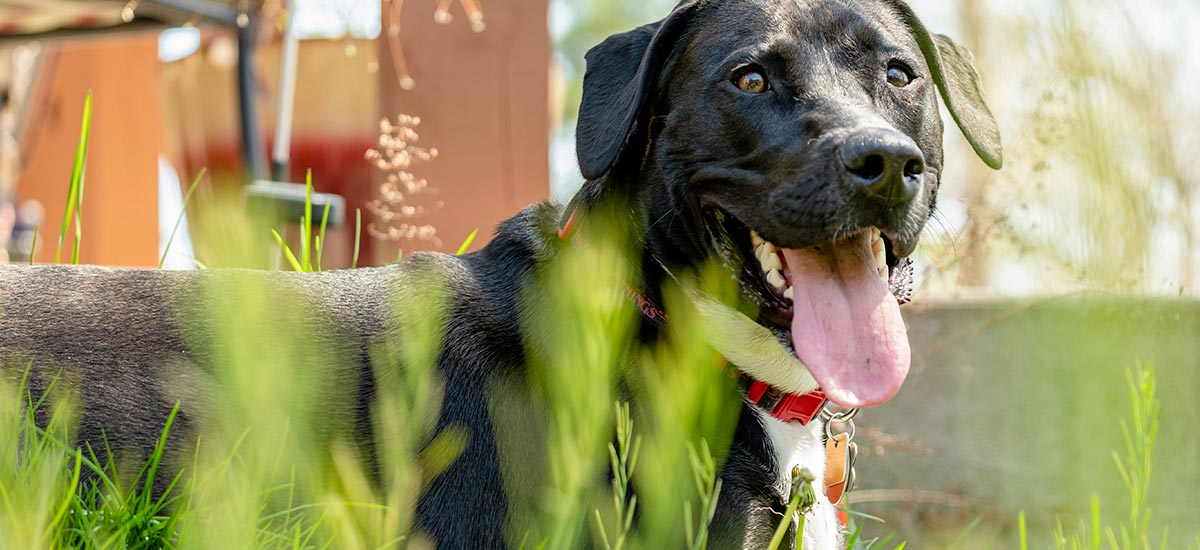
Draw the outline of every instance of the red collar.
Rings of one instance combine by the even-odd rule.
[[[805,426],[820,413],[827,401],[826,395],[819,389],[803,395],[787,393],[764,382],[756,380],[736,368],[730,369],[736,372],[748,400],[774,417],[784,422],[797,422]],[[667,322],[667,314],[651,300],[635,289],[626,286],[626,291],[631,300],[635,302],[645,319],[656,325]],[[567,220],[557,234],[562,241],[573,240],[576,227],[577,210],[572,210]]]
[[[820,389],[802,395],[791,393],[787,393],[762,381],[755,380],[742,372],[741,377],[746,396],[749,401],[767,412],[773,417],[784,422],[798,422],[802,425],[806,425],[821,412],[827,401],[825,393]]]

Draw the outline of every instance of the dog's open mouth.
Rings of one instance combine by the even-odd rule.
[[[890,239],[874,226],[810,247],[796,249],[780,248],[722,211],[713,212],[727,252],[740,257],[742,290],[759,302],[759,323],[789,335],[793,350],[831,400],[844,407],[860,407],[880,404],[893,397],[905,379],[911,360],[907,331],[898,306],[907,301],[911,292],[912,261],[895,256]]]

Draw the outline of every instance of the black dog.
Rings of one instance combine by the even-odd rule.
[[[32,362],[34,392],[60,368],[77,381],[83,408],[77,442],[97,444],[103,435],[114,448],[151,449],[174,402],[182,401],[181,427],[188,428],[191,391],[164,382],[163,371],[209,367],[214,359],[193,348],[215,328],[180,311],[180,305],[233,279],[248,278],[303,294],[338,336],[321,344],[350,362],[324,366],[333,385],[346,388],[347,414],[360,433],[369,434],[373,372],[381,369],[367,349],[396,335],[388,305],[414,270],[432,270],[445,278],[453,298],[438,366],[447,388],[439,425],[459,424],[471,432],[467,451],[430,487],[418,505],[418,524],[444,548],[501,547],[506,510],[493,420],[484,406],[490,376],[524,368],[529,350],[519,337],[522,325],[534,322],[521,300],[534,273],[552,269],[561,227],[570,213],[585,217],[605,203],[631,213],[644,247],[641,293],[648,304],[660,303],[659,287],[672,274],[716,257],[738,275],[744,298],[756,306],[754,317],[698,297],[713,346],[759,386],[751,386],[722,472],[723,486],[712,533],[717,547],[761,548],[780,519],[793,465],[806,465],[821,479],[825,464],[821,421],[810,422],[793,399],[820,388],[837,406],[858,407],[883,403],[899,389],[909,366],[907,335],[897,307],[909,291],[907,260],[934,206],[943,162],[938,92],[978,155],[996,169],[1002,162],[999,136],[967,54],[945,37],[930,34],[901,0],[685,0],[664,20],[609,38],[590,52],[577,134],[579,162],[587,183],[568,209],[539,204],[504,222],[486,249],[461,258],[421,254],[398,266],[318,274],[185,273],[57,267],[0,269],[0,356],[19,368]],[[808,520],[804,548],[836,548],[842,539],[829,502],[821,497]],[[642,333],[653,336],[659,328],[648,318]]]

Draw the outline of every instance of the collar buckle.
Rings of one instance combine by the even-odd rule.
[[[745,394],[750,402],[765,410],[772,416],[784,422],[798,422],[802,425],[806,425],[822,412],[828,398],[821,389],[802,395],[786,393],[779,389],[764,382],[752,379],[743,373],[742,379],[750,382]]]

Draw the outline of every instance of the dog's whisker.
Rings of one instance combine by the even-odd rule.
[[[673,217],[670,215],[674,212],[668,211],[658,218],[649,224],[648,228],[653,228],[657,227],[659,223],[660,223],[664,220]]]

